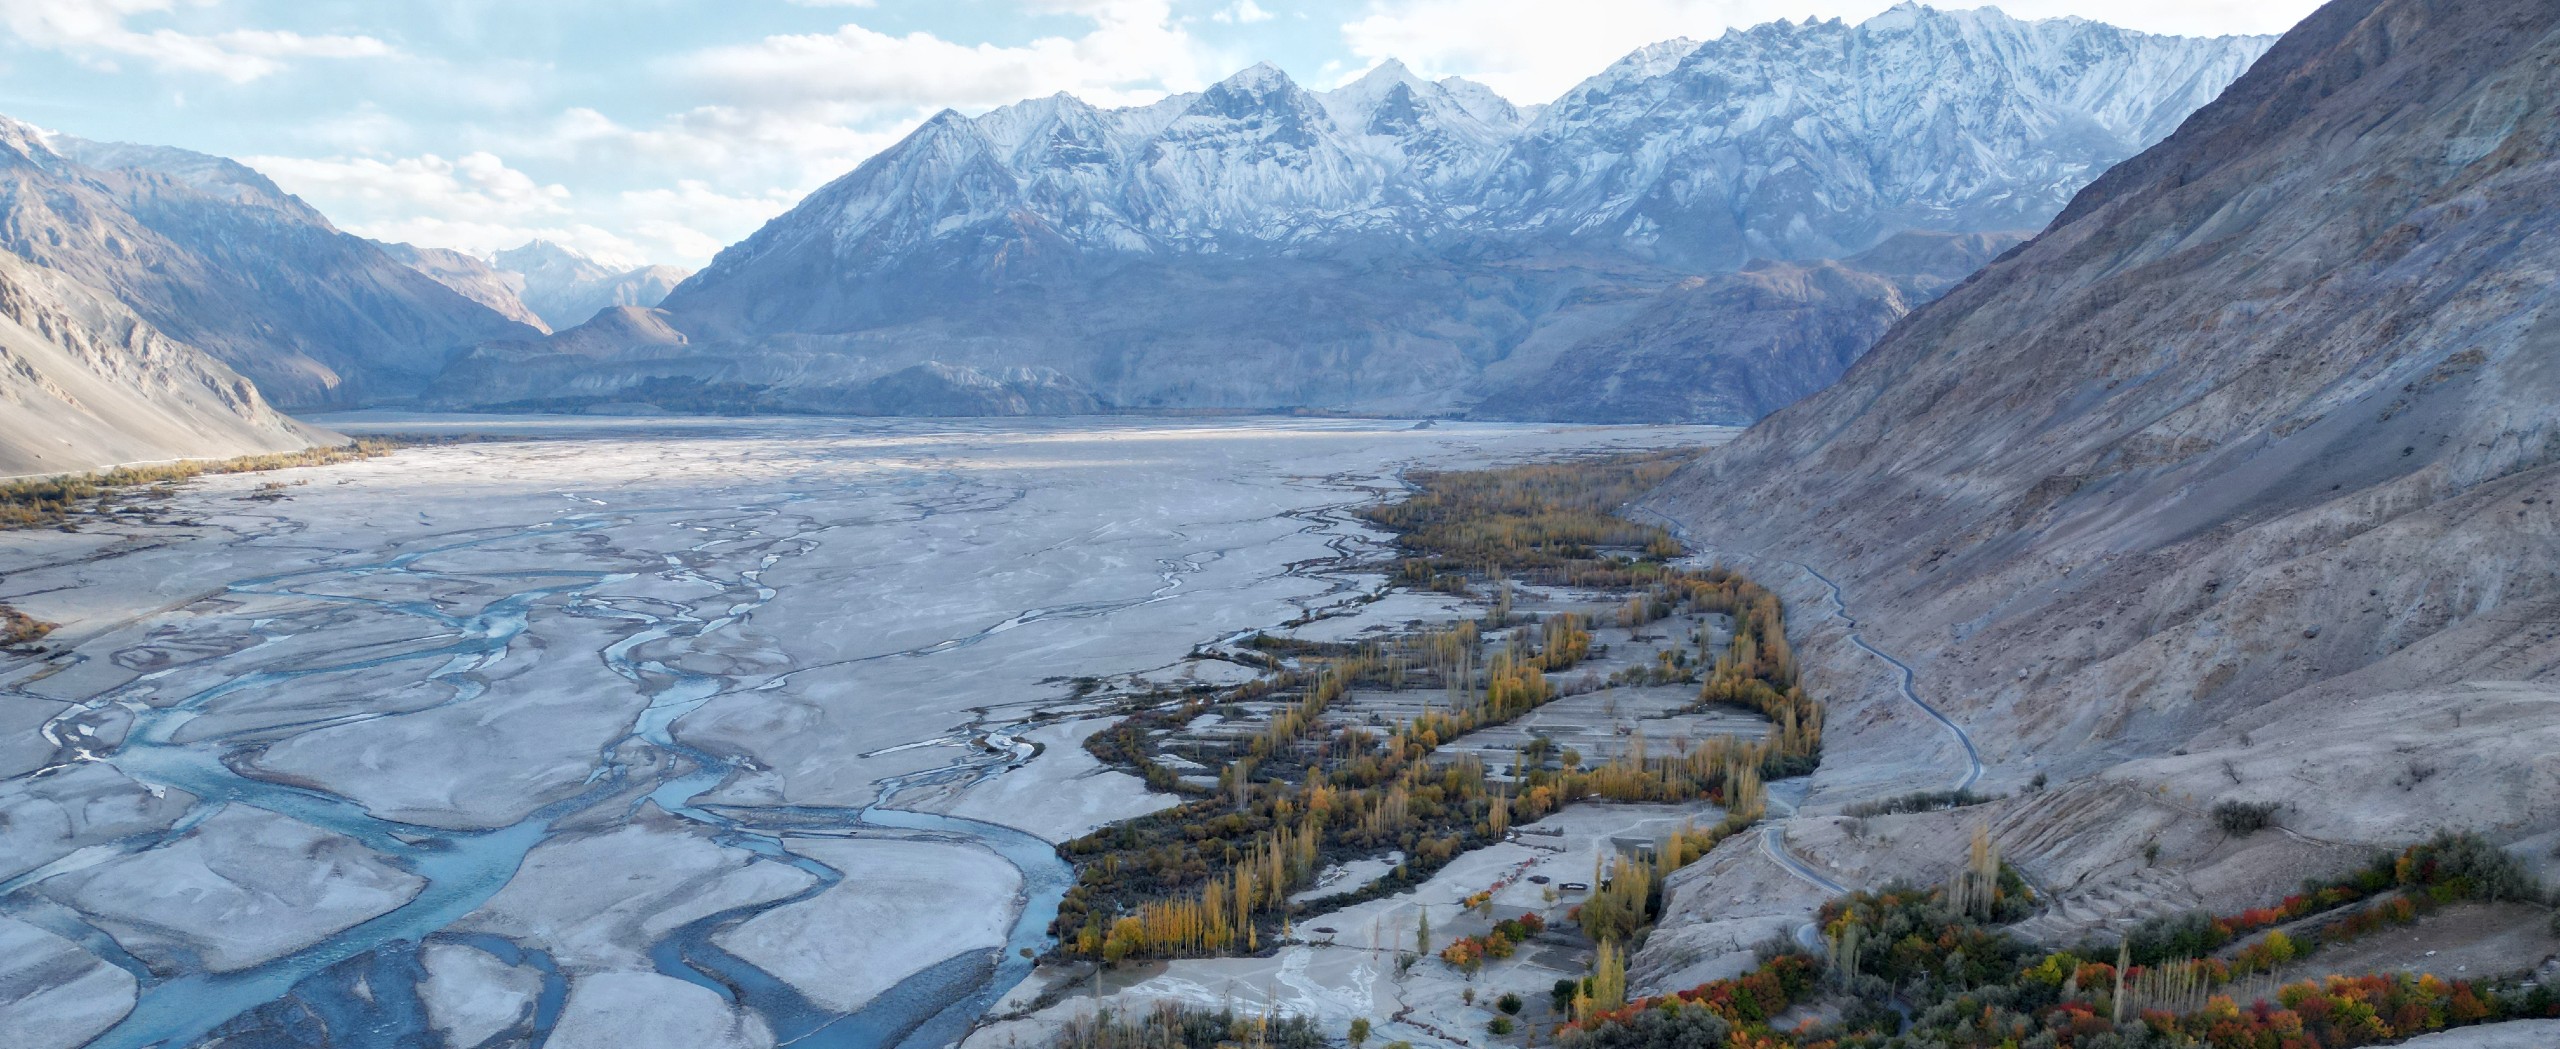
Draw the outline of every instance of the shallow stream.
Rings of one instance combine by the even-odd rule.
[[[596,571],[474,575],[478,585],[522,584],[471,615],[450,614],[428,601],[386,601],[320,592],[329,580],[440,575],[418,565],[434,555],[627,522],[636,512],[575,512],[535,526],[417,549],[378,561],[243,580],[226,593],[351,602],[427,621],[443,643],[362,661],[284,670],[251,669],[162,706],[133,698],[168,672],[155,672],[54,720],[47,733],[70,739],[110,706],[131,715],[122,745],[74,757],[111,763],[137,781],[194,796],[197,807],[170,830],[84,851],[0,885],[0,899],[48,877],[167,842],[225,805],[251,805],[353,838],[426,884],[408,903],[280,958],[228,972],[157,973],[66,908],[30,902],[18,915],[98,950],[136,977],[141,989],[132,1013],[89,1045],[97,1049],[187,1046],[222,1032],[241,1044],[434,1045],[416,986],[425,976],[419,949],[428,942],[458,943],[540,972],[544,985],[525,1036],[540,1045],[560,1015],[567,981],[547,957],[500,937],[449,928],[497,894],[563,819],[634,792],[634,775],[658,777],[632,801],[716,828],[715,841],[811,873],[813,886],[791,897],[727,910],[683,925],[648,950],[660,972],[706,987],[760,1015],[781,1044],[833,1049],[948,1045],[1030,970],[1022,948],[1039,953],[1073,871],[1047,842],[1019,831],[963,818],[885,808],[901,789],[1000,771],[1002,756],[886,780],[870,808],[705,809],[692,803],[737,772],[735,761],[677,741],[673,724],[739,683],[726,677],[683,672],[640,653],[655,644],[716,634],[750,615],[776,595],[759,577],[787,553],[768,553],[734,580],[710,579],[670,557],[662,579],[720,587],[733,601],[715,618],[652,611],[590,593],[626,574]],[[604,749],[586,790],[497,830],[458,831],[381,819],[347,797],[243,774],[205,739],[176,742],[182,730],[223,697],[311,677],[427,662],[458,703],[481,695],[480,674],[495,669],[545,601],[572,615],[627,621],[634,629],[600,653],[607,665],[651,698],[625,738]],[[919,837],[986,848],[1019,870],[1026,898],[1002,952],[970,951],[928,966],[850,1015],[834,1013],[711,943],[716,934],[769,909],[806,900],[840,884],[839,872],[785,847],[784,838],[867,834]],[[693,549],[746,540],[792,541],[744,527]],[[257,651],[293,636],[272,632],[234,658],[254,665]],[[636,740],[668,760],[632,762],[623,744]]]

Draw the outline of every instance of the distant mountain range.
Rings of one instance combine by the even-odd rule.
[[[275,411],[415,402],[460,353],[494,341],[534,339],[612,306],[654,304],[683,274],[660,266],[618,271],[539,241],[491,263],[456,251],[377,243],[337,230],[327,219],[250,168],[225,159],[171,148],[92,142],[0,119],[0,381],[0,396],[14,408],[0,424],[0,475],[58,472],[122,463],[286,450],[328,437]]]
[[[677,267],[653,265],[625,268],[608,266],[587,256],[548,241],[536,240],[520,247],[496,253],[491,260],[495,269],[515,288],[522,301],[552,329],[564,329],[584,323],[605,309],[617,307],[654,307],[691,272]]]
[[[947,111],[722,254],[702,273],[608,266],[542,242],[487,258],[353,237],[246,166],[184,150],[87,142],[14,125],[0,248],[124,307],[174,345],[203,352],[288,409],[368,405],[575,410],[645,403],[678,410],[957,414],[1288,408],[1531,419],[1748,422],[1834,380],[1881,332],[2043,223],[2096,174],[2158,139],[2250,65],[2267,39],[2158,37],[2075,19],[2034,21],[1905,5],[1865,22],[1771,23],[1706,42],[1668,41],[1632,54],[1551,104],[1523,109],[1464,79],[1425,80],[1391,62],[1334,91],[1309,91],[1267,64],[1149,106],[1104,111],[1062,94],[968,118]]]
[[[535,240],[519,247],[498,252],[486,259],[450,249],[425,248],[399,243],[382,243],[381,247],[401,262],[496,312],[546,334],[590,321],[605,309],[629,306],[654,307],[690,272],[674,266],[614,267],[551,241]]]
[[[2161,137],[2243,71],[2269,40],[2151,36],[2084,20],[2019,21],[1989,9],[1949,13],[1908,4],[1865,22],[1772,23],[1707,42],[1669,41],[1632,54],[1552,104],[1525,111],[1468,80],[1424,81],[1392,61],[1335,91],[1309,91],[1267,64],[1149,106],[1104,111],[1064,94],[969,117],[948,111],[733,247],[665,298],[662,321],[685,348],[647,340],[621,353],[582,335],[576,353],[505,347],[509,367],[449,376],[432,396],[451,405],[560,407],[649,397],[647,390],[716,383],[750,405],[783,410],[926,410],[896,391],[971,410],[1004,410],[1035,388],[1110,408],[1314,408],[1409,413],[1485,412],[1509,417],[1746,422],[1831,379],[1886,324],[1949,283],[1944,260],[1865,254],[1901,232],[2022,235],[2047,221],[2082,184]],[[1754,258],[1815,267],[1828,284],[1784,314],[1755,313],[1750,344],[1724,347],[1727,363],[1774,358],[1788,377],[1764,381],[1748,366],[1656,372],[1667,315],[1716,326],[1735,295],[1707,293]],[[1658,397],[1628,386],[1732,376],[1746,386]],[[2006,242],[1937,240],[1975,265]],[[1552,384],[1557,376],[1612,375],[1610,391]]]

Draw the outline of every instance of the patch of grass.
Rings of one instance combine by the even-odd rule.
[[[1678,541],[1662,528],[1614,516],[1619,508],[1663,482],[1697,455],[1693,450],[1600,457],[1574,462],[1466,472],[1419,472],[1408,477],[1420,490],[1408,499],[1362,511],[1369,520],[1402,535],[1402,545],[1417,555],[1403,566],[1400,581],[1429,589],[1448,589],[1452,576],[1469,573],[1508,574],[1536,582],[1593,586],[1631,586],[1656,581],[1666,574],[1659,562],[1682,552]],[[1642,551],[1641,559],[1624,551]]]
[[[337,463],[383,456],[401,448],[440,441],[400,438],[363,438],[344,445],[309,448],[301,451],[245,456],[224,460],[191,460],[147,466],[120,467],[107,471],[0,482],[0,530],[51,527],[63,524],[75,511],[94,508],[129,490],[177,482],[208,475],[248,473]]]
[[[1844,815],[1855,818],[1934,811],[1966,807],[1997,800],[1997,796],[1980,794],[1967,789],[1920,791],[1880,800],[1852,805],[1843,810]]]
[[[35,619],[15,609],[0,604],[0,648],[15,648],[31,644],[42,639],[56,629],[56,624]]]

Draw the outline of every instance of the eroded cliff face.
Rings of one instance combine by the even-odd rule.
[[[2511,841],[2550,834],[2560,785],[2560,311],[2552,308],[2560,248],[2560,9],[2539,0],[2338,0],[2311,17],[2167,141],[2099,178],[2039,237],[1905,320],[1835,387],[1779,413],[1650,498],[1701,544],[1798,585],[1799,608],[1823,604],[1799,562],[1839,582],[1863,638],[1913,665],[1921,692],[1971,731],[1998,789],[2046,772],[2058,786],[1989,812],[2031,871],[2062,887],[2139,878],[2144,840],[2164,842],[2178,886],[2126,892],[2243,902],[2336,857],[2320,851],[2468,826]],[[1847,642],[1845,622],[1808,618],[1820,682],[1842,694],[1814,802],[1942,783],[1943,737],[1889,687],[1883,667]],[[2189,829],[2218,798],[2283,802],[2289,837],[2238,846]],[[1833,849],[1845,865],[1873,848],[1843,839]]]
[[[0,476],[68,474],[119,464],[182,458],[226,457],[303,448],[330,436],[274,412],[247,379],[192,347],[174,341],[113,300],[66,277],[0,251]]]

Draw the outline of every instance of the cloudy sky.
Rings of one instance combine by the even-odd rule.
[[[176,145],[246,160],[359,234],[484,253],[543,236],[607,258],[695,265],[946,106],[970,112],[1064,90],[1100,104],[1140,102],[1205,85],[1256,61],[1270,60],[1310,87],[1329,87],[1392,55],[1426,75],[1471,75],[1521,103],[1547,101],[1633,47],[1677,36],[1700,38],[1776,18],[1870,17],[1886,0],[820,0],[0,0],[0,113],[79,137]],[[2314,0],[2017,0],[1999,5],[2022,18],[2079,15],[2155,32],[2278,33],[2317,5]]]

